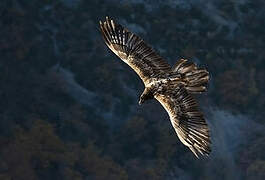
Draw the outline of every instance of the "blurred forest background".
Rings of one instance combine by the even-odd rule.
[[[161,0],[157,1],[143,0],[120,1],[116,0],[1,0],[0,7],[0,150],[0,180],[46,180],[51,179],[64,180],[118,180],[122,179],[171,180],[265,179],[265,93],[265,50],[265,0]],[[138,98],[144,87],[138,76],[127,65],[123,63],[106,47],[99,32],[98,21],[104,19],[108,15],[140,36],[162,55],[172,65],[180,58],[187,58],[208,69],[211,74],[211,80],[208,93],[196,97],[211,129],[213,151],[209,158],[197,160],[190,150],[180,143],[170,123],[168,116],[159,103],[154,100],[138,107]]]

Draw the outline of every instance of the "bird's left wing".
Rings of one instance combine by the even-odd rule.
[[[113,52],[133,69],[141,78],[145,85],[149,83],[152,78],[158,78],[172,70],[169,64],[162,59],[164,58],[161,57],[146,44],[142,39],[119,24],[115,23],[111,18],[106,17],[106,21],[102,22],[100,20],[100,27],[102,35],[107,45]]]
[[[169,114],[170,120],[180,140],[184,145],[189,147],[189,148],[194,154],[197,158],[201,155],[209,155],[210,151],[211,151],[210,146],[211,141],[210,140],[209,130],[205,120],[202,113],[199,111],[198,106],[194,98],[182,87],[177,88],[173,86],[167,86],[160,95],[158,92],[155,97],[161,104]]]

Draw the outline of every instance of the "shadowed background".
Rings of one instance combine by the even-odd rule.
[[[107,0],[92,1],[82,0],[2,0],[0,4],[0,147],[0,180],[63,179],[69,180],[140,179],[165,180],[258,179],[265,179],[265,129],[264,125],[265,87],[264,81],[265,75],[265,34],[265,4],[263,0],[212,0],[160,0],[155,3],[150,0],[135,0],[129,1]],[[167,114],[160,104],[154,100],[138,107],[138,99],[144,87],[139,77],[106,47],[99,31],[98,21],[104,19],[106,14],[140,36],[155,49],[172,65],[180,58],[186,58],[206,68],[212,74],[208,92],[196,97],[210,127],[213,143],[210,158],[197,160],[190,150],[181,144],[171,125]]]

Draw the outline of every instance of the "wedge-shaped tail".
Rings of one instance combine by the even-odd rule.
[[[181,59],[173,66],[172,71],[176,73],[181,74],[182,78],[186,84],[185,83],[185,88],[188,92],[193,93],[201,93],[206,91],[209,79],[209,74],[207,70],[199,68],[193,63],[188,61],[189,60]]]

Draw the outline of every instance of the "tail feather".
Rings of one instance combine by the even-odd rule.
[[[193,93],[201,93],[206,91],[209,79],[209,74],[207,70],[199,68],[193,63],[188,61],[185,59],[180,59],[175,65],[174,67],[173,65],[172,71],[177,73],[181,74],[182,77],[186,84],[186,86],[185,87],[188,92]]]

